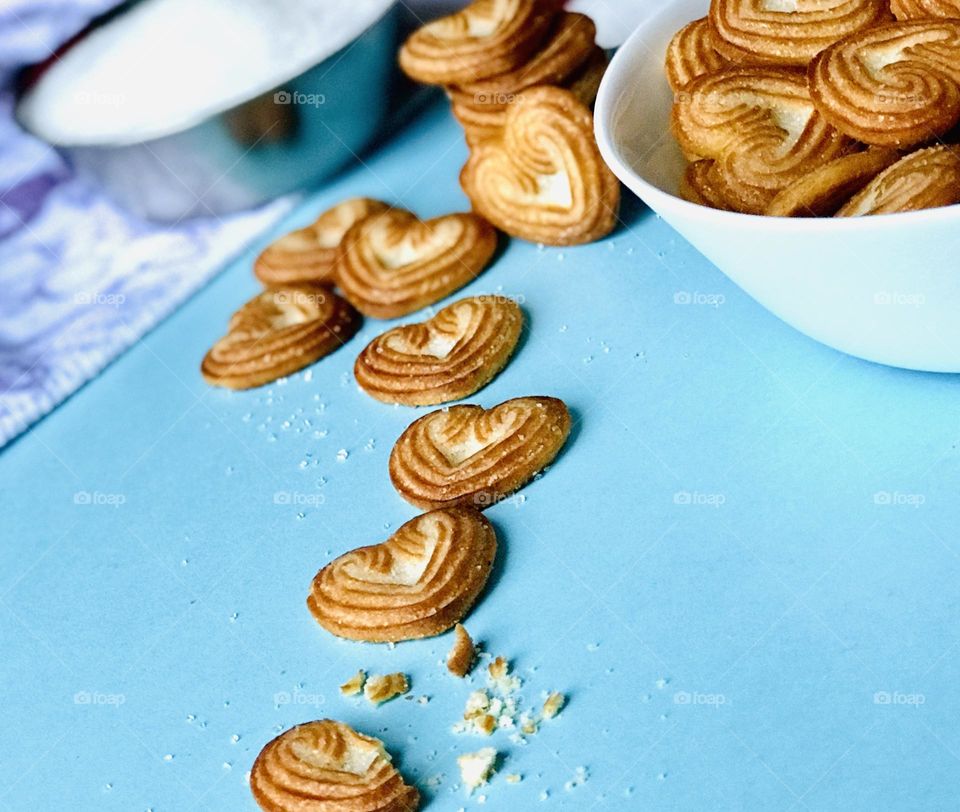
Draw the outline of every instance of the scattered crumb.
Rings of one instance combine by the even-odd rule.
[[[476,656],[476,649],[472,639],[464,626],[458,623],[455,627],[455,640],[447,658],[447,668],[454,675],[461,678],[465,677],[471,669]]]
[[[429,703],[430,697],[426,695],[422,695],[417,698],[417,703],[421,705],[425,705]]]
[[[478,796],[476,800],[478,805],[479,804],[485,804],[488,797],[484,794],[482,794]]]
[[[461,780],[468,793],[487,782],[493,772],[498,753],[493,747],[486,747],[476,752],[463,754],[457,760],[461,776]]]
[[[519,784],[522,780],[522,775],[514,773],[505,776],[505,782],[512,784]]]
[[[424,785],[430,788],[436,788],[442,785],[445,777],[446,776],[442,773],[428,777],[424,782]]]
[[[554,692],[549,695],[544,703],[542,711],[542,715],[544,719],[552,719],[556,717],[564,706],[566,702],[566,697],[562,694],[558,692]]]
[[[520,718],[520,731],[525,735],[532,735],[538,732],[538,725],[536,720],[530,716],[529,712],[524,712]]]
[[[589,776],[587,769],[583,765],[576,768],[573,778],[572,778],[564,784],[564,789],[569,792],[578,787],[582,786],[587,780]]]
[[[497,721],[491,714],[483,714],[475,718],[475,724],[476,728],[485,735],[492,735],[497,726]]]
[[[488,665],[488,683],[491,688],[502,695],[507,695],[515,693],[521,686],[522,682],[520,678],[510,673],[510,664],[505,658],[498,656]]]
[[[373,675],[367,679],[363,689],[365,697],[374,704],[380,704],[405,693],[409,690],[409,684],[407,676],[403,673],[399,672],[386,675]]]
[[[541,801],[545,801],[549,799],[550,795],[549,790],[542,790],[539,796],[539,800]]]
[[[343,696],[353,696],[359,694],[363,689],[366,678],[366,673],[361,669],[352,677],[340,686],[340,691]]]

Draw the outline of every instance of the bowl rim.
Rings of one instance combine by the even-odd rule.
[[[848,232],[876,228],[883,225],[915,225],[919,222],[935,224],[941,221],[956,221],[960,215],[960,204],[915,211],[842,218],[830,217],[783,217],[727,211],[700,205],[665,191],[647,180],[622,156],[619,144],[614,137],[614,118],[624,95],[639,90],[637,86],[632,87],[629,78],[633,64],[643,59],[650,59],[657,56],[649,46],[642,46],[650,29],[661,26],[664,18],[675,12],[674,3],[668,1],[663,7],[642,21],[615,53],[601,81],[594,110],[594,134],[601,156],[614,174],[644,202],[659,213],[660,204],[677,209],[689,217],[716,218],[717,222],[780,228],[793,232],[817,234]]]

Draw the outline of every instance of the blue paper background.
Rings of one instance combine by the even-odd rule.
[[[394,493],[385,471],[392,442],[420,410],[383,406],[357,390],[350,373],[356,353],[385,326],[370,320],[350,346],[282,385],[236,394],[206,387],[198,373],[200,359],[236,307],[256,291],[249,252],[190,303],[0,457],[0,642],[5,736],[0,737],[0,810],[254,810],[244,775],[275,728],[328,714],[381,737],[413,781],[444,773],[440,787],[424,790],[436,811],[476,806],[456,785],[455,754],[491,743],[508,756],[486,793],[489,809],[952,809],[960,802],[958,697],[957,385],[956,378],[901,372],[847,358],[802,337],[750,301],[652,214],[628,200],[622,229],[595,246],[546,250],[518,241],[464,292],[523,295],[530,329],[514,361],[475,401],[490,406],[515,395],[548,394],[566,399],[578,423],[569,447],[547,475],[489,513],[501,536],[501,557],[488,593],[467,623],[492,651],[513,658],[532,702],[547,688],[568,692],[570,706],[524,747],[450,734],[469,689],[443,672],[449,637],[389,648],[340,642],[315,626],[303,603],[311,577],[335,553],[380,540],[416,512]],[[437,108],[358,169],[310,200],[285,225],[300,224],[347,195],[378,195],[430,217],[467,206],[455,180],[466,149],[447,111]],[[339,696],[336,686],[358,669],[407,671],[428,704],[397,700],[379,709]],[[275,505],[278,492],[323,496],[322,506]],[[591,777],[570,792],[563,786],[583,764]],[[521,772],[522,784],[506,785],[504,772]]]

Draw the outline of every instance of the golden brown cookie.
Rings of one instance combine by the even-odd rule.
[[[460,11],[428,23],[413,33],[402,46],[399,56],[400,66],[413,79],[424,83],[450,85],[477,81],[513,70],[526,62],[547,34],[555,14],[561,4],[553,0],[474,0]]]
[[[931,140],[947,132],[960,120],[960,20],[922,20],[877,26],[845,38],[820,53],[809,65],[809,82],[811,97],[823,116],[840,130],[867,144],[904,148]]]
[[[358,733],[347,725],[333,720],[325,719],[299,725],[286,731],[267,744],[259,754],[251,770],[249,782],[255,800],[265,812],[412,812],[420,807],[419,790],[406,784],[379,740]]]
[[[336,269],[338,283],[347,299],[365,315],[385,319],[400,317],[438,301],[473,280],[485,267],[494,253],[497,241],[496,232],[483,218],[471,213],[459,213],[422,221],[409,211],[390,209],[360,221],[348,231],[342,242]]]
[[[478,296],[462,299],[446,307],[426,321],[394,328],[375,338],[358,357],[354,369],[357,382],[363,390],[381,402],[409,405],[434,405],[467,397],[487,385],[506,365],[520,337],[523,321],[522,311],[513,300],[497,296]]]
[[[292,231],[273,242],[259,255],[254,264],[254,272],[258,279],[269,287],[302,282],[333,282],[334,268],[338,247],[346,231],[358,221],[372,214],[386,210],[388,206],[382,202],[368,198],[355,198],[343,202],[326,211],[311,225]]]
[[[884,148],[871,148],[866,150],[841,157],[812,171],[777,194],[765,213],[769,216],[792,217],[817,217],[834,215],[840,207],[882,171],[899,159],[900,155],[896,150]]]
[[[912,153],[891,166],[880,174],[837,212],[838,218],[912,211],[939,207],[960,203],[960,149],[955,145],[928,148]]]
[[[767,0],[711,0],[709,18],[716,34],[715,47],[730,62],[741,64],[766,64],[788,66],[806,66],[815,55],[841,38],[891,19],[888,0]]]
[[[714,33],[712,26],[707,18],[701,18],[690,23],[675,34],[668,47],[666,56],[665,65],[668,82],[674,91],[678,91],[694,78],[720,69],[726,65],[726,59],[716,50]]]
[[[227,335],[217,341],[204,358],[201,367],[202,376],[210,384],[235,389],[253,388],[298,371],[334,351],[352,337],[360,327],[360,317],[350,305],[330,289],[319,285],[292,285],[265,291],[249,301],[230,318]]]
[[[497,549],[496,535],[490,523],[475,509],[452,507],[421,515],[404,524],[385,542],[351,551],[331,562],[316,575],[306,604],[318,623],[333,634],[349,639],[373,642],[394,642],[433,636],[448,630],[464,617],[478,598],[491,572]]]
[[[688,165],[682,178],[679,189],[679,196],[688,201],[701,205],[721,210],[729,210],[730,206],[718,190],[713,175],[715,162],[711,160],[699,160]]]
[[[420,508],[436,508],[462,504],[483,508],[496,503],[521,487],[553,460],[563,446],[571,428],[571,418],[563,401],[548,397],[524,397],[507,401],[489,410],[473,405],[460,405],[432,412],[412,423],[398,439],[390,455],[389,470],[392,483],[403,498]]]
[[[761,214],[779,191],[819,166],[851,150],[854,143],[827,123],[814,106],[810,98],[803,73],[791,69],[768,67],[728,68],[693,79],[678,96],[672,111],[672,127],[684,152],[716,161],[709,175],[716,191],[734,210]]]
[[[900,20],[939,18],[960,18],[960,0],[890,0],[891,9],[895,17]]]
[[[539,85],[563,85],[577,73],[594,53],[596,29],[592,20],[585,15],[574,13],[560,13],[544,46],[527,62],[512,71],[482,80],[448,88],[455,115],[467,129],[480,128],[485,131],[502,127],[508,105],[522,90]]]
[[[452,97],[452,112],[464,129],[466,141],[471,148],[475,148],[485,140],[498,137],[502,135],[510,102],[519,97],[522,91],[516,93],[503,95],[496,98],[505,103],[501,106],[493,105],[488,106],[469,104],[460,97]],[[586,60],[561,86],[568,90],[586,107],[592,108],[609,61],[606,53],[602,48],[594,47]]]
[[[461,184],[478,212],[508,234],[536,242],[554,245],[571,245],[592,242],[611,232],[615,226],[620,197],[619,182],[603,161],[594,139],[592,114],[570,91],[544,85],[523,92],[509,107],[502,136],[482,142],[473,149],[461,175]]]

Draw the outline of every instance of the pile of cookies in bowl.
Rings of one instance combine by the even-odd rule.
[[[781,217],[851,217],[935,208],[960,203],[960,150],[954,130],[960,121],[960,0],[798,0],[785,4],[768,0],[711,0],[708,16],[691,22],[675,34],[666,54],[666,74],[675,96],[670,128],[689,162],[678,193],[687,200],[717,209]]]
[[[306,226],[276,239],[254,262],[253,272],[265,289],[233,314],[226,333],[205,355],[200,370],[208,384],[238,390],[258,387],[301,370],[349,343],[364,319],[397,319],[438,303],[475,279],[492,263],[501,234],[550,245],[569,246],[592,242],[610,234],[617,222],[621,186],[600,156],[593,132],[592,106],[608,57],[594,42],[595,26],[587,16],[565,12],[558,0],[476,0],[457,13],[423,26],[402,46],[401,67],[416,80],[445,86],[471,152],[459,180],[473,208],[427,220],[389,203],[364,197],[343,201]],[[471,663],[473,647],[461,623],[483,593],[497,553],[496,533],[482,511],[522,488],[555,459],[566,443],[573,423],[566,405],[556,397],[523,395],[490,408],[454,403],[477,393],[508,366],[524,327],[524,313],[515,301],[500,295],[475,295],[452,301],[425,320],[389,327],[358,352],[353,369],[359,389],[378,401],[399,406],[443,406],[412,421],[392,447],[387,474],[399,495],[422,512],[384,541],[356,548],[327,563],[313,578],[306,601],[311,616],[329,633],[352,641],[397,643],[455,631],[456,641],[447,669],[461,678]],[[251,772],[251,790],[264,810],[353,809],[412,810],[419,805],[419,791],[404,782],[380,743],[335,720],[318,720],[289,729],[264,747]]]

